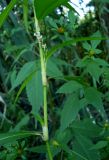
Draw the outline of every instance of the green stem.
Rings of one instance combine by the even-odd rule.
[[[50,146],[47,140],[46,144],[47,152],[48,152],[49,160],[53,160],[52,155],[50,148]]]
[[[43,86],[44,96],[44,120],[45,126],[48,126],[48,122],[47,109],[47,87],[45,86]]]
[[[40,57],[41,69],[42,80],[43,90],[43,97],[44,95],[43,102],[44,118],[44,125],[42,126],[43,134],[43,140],[46,141],[46,146],[49,158],[49,160],[53,160],[52,155],[48,141],[49,140],[48,129],[48,120],[47,105],[47,83],[46,68],[46,64],[44,51],[43,44],[43,39],[41,34],[40,33],[40,29],[37,18],[36,17],[34,5],[34,2],[33,4],[33,8],[34,12],[35,22],[36,34],[39,46]]]

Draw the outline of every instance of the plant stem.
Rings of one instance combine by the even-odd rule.
[[[43,100],[44,116],[44,126],[42,126],[43,132],[43,137],[44,141],[47,141],[49,139],[48,134],[48,124],[47,109],[47,85],[46,70],[46,64],[44,51],[43,46],[43,39],[41,34],[40,33],[40,29],[37,18],[36,17],[35,13],[34,4],[33,5],[35,20],[35,22],[36,34],[39,46],[40,57],[41,69],[42,80],[43,90],[43,96],[44,96]]]
[[[42,126],[43,134],[43,140],[46,141],[46,146],[48,154],[49,160],[53,160],[52,155],[48,141],[49,140],[48,129],[48,120],[47,105],[47,83],[46,68],[46,63],[44,51],[43,39],[41,34],[40,33],[40,29],[37,18],[36,17],[34,5],[33,3],[33,8],[34,12],[35,22],[36,34],[39,46],[40,57],[41,69],[42,80],[43,90],[43,102],[44,118],[44,125]]]
[[[48,151],[49,160],[53,160],[51,152],[49,142],[48,144],[48,140],[46,143],[47,153]]]
[[[48,122],[47,109],[47,87],[45,86],[43,86],[44,96],[44,120],[45,126],[48,126]]]

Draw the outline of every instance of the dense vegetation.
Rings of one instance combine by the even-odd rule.
[[[109,13],[109,0],[91,0],[88,5],[89,7],[93,6],[94,10],[87,13],[83,19],[79,18],[81,17],[76,10],[68,0],[1,0],[0,3],[0,160],[84,160],[109,160],[109,38],[109,23],[108,19]],[[80,5],[85,2],[80,0]]]

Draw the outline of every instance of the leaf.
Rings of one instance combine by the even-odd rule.
[[[14,103],[14,105],[15,105],[19,97],[23,90],[31,79],[33,78],[31,77],[35,74],[33,73],[31,74],[25,79],[17,93]]]
[[[94,149],[101,149],[107,146],[108,144],[108,142],[106,141],[100,141],[94,145],[90,148],[91,150]]]
[[[48,22],[50,25],[52,27],[56,29],[58,29],[58,27],[56,23],[53,18],[49,17],[47,17],[48,21]]]
[[[101,128],[95,124],[93,123],[91,119],[85,119],[81,121],[77,120],[79,121],[75,121],[72,123],[72,127],[73,131],[80,133],[80,134],[85,136],[86,137],[92,137],[90,138],[98,137],[98,136],[102,130],[102,128]]]
[[[93,60],[100,66],[104,66],[103,67],[109,66],[109,65],[105,60],[100,58],[97,58]]]
[[[61,130],[63,130],[69,126],[69,125],[76,117],[80,106],[79,105],[79,101],[77,97],[75,95],[75,97],[72,95],[70,95],[65,102],[63,108],[61,115],[61,127],[60,125]]]
[[[57,93],[66,93],[64,94],[68,93],[72,93],[78,91],[78,90],[83,88],[83,86],[79,83],[76,81],[70,81],[66,83],[60,87],[57,91]]]
[[[30,61],[32,62],[28,62],[25,64],[24,65],[20,70],[15,81],[14,82],[12,86],[12,89],[10,90],[12,90],[19,85],[31,74],[36,71],[36,62],[34,61]]]
[[[50,58],[47,62],[47,75],[51,77],[58,77],[63,76],[62,72],[60,71],[56,63]]]
[[[42,89],[43,91],[42,85],[41,72],[39,71],[37,71],[33,76],[32,78],[28,83],[26,87],[26,91],[28,98],[29,101],[32,106],[32,112],[34,115],[38,115],[37,114],[41,106],[43,106],[43,96]]]
[[[92,48],[94,49],[100,44],[101,40],[97,40],[95,41],[91,41]],[[95,36],[100,37],[101,37],[101,33],[98,31],[94,33],[91,37],[97,37]]]
[[[36,13],[36,16],[38,20],[42,19],[43,18],[53,11],[55,9],[61,5],[62,5],[66,2],[68,2],[68,0],[56,0],[58,1],[54,0],[46,0],[42,1],[44,0],[37,1],[39,0],[34,0],[34,5]]]
[[[9,14],[13,8],[15,4],[16,4],[18,0],[11,0],[8,6],[6,6],[6,7],[2,12],[0,15],[0,28],[2,26]]]
[[[91,76],[95,78],[95,80],[99,82],[99,79],[103,72],[102,68],[99,67],[99,66],[95,61],[91,60],[90,63],[89,62],[86,68],[86,72],[90,73]],[[95,70],[95,68],[96,68],[96,69]]]
[[[58,66],[61,67],[62,66],[66,66],[67,67],[72,65],[63,60],[59,58],[55,57],[51,58],[53,57],[50,58],[53,62],[54,63]]]
[[[85,98],[86,98],[88,103],[93,105],[100,113],[104,118],[104,112],[105,114],[102,100],[102,93],[97,90],[97,89],[93,87],[89,87],[85,89],[85,94],[84,92]]]
[[[25,116],[24,116],[18,124],[16,124],[15,128],[11,131],[20,131],[20,130],[23,126],[27,125],[27,124],[29,120],[29,116],[27,115]]]
[[[103,74],[103,68],[102,70],[101,66],[106,66],[107,63],[104,61],[100,60],[100,58],[97,58],[93,59],[88,56],[85,56],[82,60],[78,61],[78,63],[76,65],[77,67],[84,68],[84,71],[88,73],[92,76],[92,79],[94,77],[96,81],[100,82],[99,81],[100,76]]]
[[[11,73],[10,79],[11,83],[12,86],[16,78],[16,70],[13,70]]]
[[[71,27],[73,28],[75,24],[77,18],[74,13],[74,12],[70,10],[68,13],[68,17],[70,22]]]
[[[93,49],[94,53],[96,54],[100,54],[102,51],[99,49]]]
[[[91,46],[88,42],[84,42],[83,44],[83,48],[87,50],[88,51],[90,51],[91,47]]]
[[[72,135],[71,131],[67,128],[67,129],[63,131],[57,130],[55,133],[55,140],[60,144],[61,143],[62,144],[66,144],[72,139]]]
[[[87,159],[78,153],[74,151],[73,150],[71,155],[69,155],[69,159],[67,160],[71,160],[75,159],[76,160],[78,156],[79,159],[77,160],[87,160]]]
[[[91,62],[91,58],[89,56],[85,56],[85,57],[82,58],[84,59],[79,60],[76,65],[76,67],[78,67],[82,68],[87,67],[87,65]]]
[[[90,139],[89,139],[84,136],[83,136],[80,134],[76,132],[75,135],[75,141],[73,145],[74,147],[74,151],[78,153],[84,157],[88,160],[100,160],[100,157],[98,152],[93,150],[90,150],[90,149],[93,145]],[[78,159],[81,160],[83,159]]]
[[[28,0],[23,0],[23,15],[25,27],[27,32],[28,32]]]
[[[31,136],[38,136],[36,135],[41,136],[41,134],[37,132],[33,131],[22,131],[24,132],[20,132],[10,133],[11,132],[5,133],[1,133],[0,136],[0,145],[10,144],[14,143],[12,142],[23,138],[25,138]]]
[[[85,101],[83,100],[79,100],[77,95],[75,94],[71,94],[73,95],[69,95],[66,100],[64,104],[63,109],[61,115],[61,124],[60,129],[63,130],[68,127],[71,123],[71,122],[75,120],[75,119],[78,114],[78,113],[82,107],[83,108],[85,105]]]

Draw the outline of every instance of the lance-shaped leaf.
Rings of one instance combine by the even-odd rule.
[[[83,160],[100,160],[100,157],[99,152],[98,152],[95,150],[90,150],[90,149],[93,145],[91,140],[88,138],[87,138],[84,136],[76,132],[75,135],[75,140],[73,145],[74,149],[74,151],[78,153],[84,157],[85,159]],[[80,157],[77,156],[76,158],[78,159]]]
[[[23,0],[23,14],[24,22],[26,29],[27,33],[28,31],[28,0]]]
[[[2,26],[9,14],[13,8],[15,4],[16,4],[18,0],[11,0],[8,6],[4,9],[0,15],[0,28]]]
[[[70,81],[66,83],[58,89],[57,93],[72,93],[78,91],[78,90],[83,88],[83,86],[79,83],[76,81]]]
[[[12,89],[10,90],[12,90],[19,85],[27,78],[32,74],[35,72],[37,67],[36,66],[36,62],[35,61],[32,61],[28,62],[25,64],[23,66],[20,70],[17,76],[15,81],[14,82],[12,86]]]
[[[55,9],[61,5],[65,4],[65,3],[69,1],[67,0],[34,0],[34,5],[36,13],[36,15],[37,19],[41,19],[48,15],[50,13]]]
[[[85,89],[85,93],[84,94],[86,99],[88,103],[88,104],[92,104],[100,113],[102,116],[103,117],[107,116],[105,114],[105,113],[103,105],[102,97],[102,93],[97,90],[96,88],[92,87],[88,87]]]
[[[72,122],[73,121],[74,121],[78,114],[78,113],[80,110],[81,109],[86,106],[86,100],[84,98],[80,100],[79,99],[77,95],[78,94],[71,94],[73,95],[69,95],[67,98],[67,99],[64,104],[63,109],[61,113],[61,124],[60,129],[63,130],[69,126]]]
[[[27,96],[29,101],[32,106],[32,113],[35,115],[37,115],[38,112],[41,106],[42,108],[43,104],[43,92],[42,92],[43,90],[41,76],[41,72],[39,71],[37,71],[33,76],[31,80],[30,80],[26,86],[26,90]]]
[[[21,132],[9,133],[4,133],[0,134],[0,145],[10,144],[14,143],[12,142],[15,141],[19,139],[25,138],[31,136],[40,136],[42,135],[38,132],[32,131],[25,131]]]

